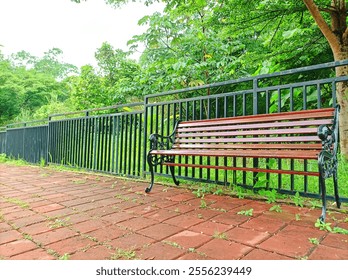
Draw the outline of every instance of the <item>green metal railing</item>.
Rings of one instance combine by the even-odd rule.
[[[348,60],[294,69],[272,74],[238,79],[218,83],[148,95],[144,97],[144,102],[118,105],[81,111],[50,115],[47,120],[8,125],[6,128],[0,128],[0,152],[12,157],[21,158],[36,164],[42,160],[51,164],[59,164],[128,177],[143,177],[147,175],[146,155],[149,148],[148,138],[151,133],[170,135],[177,120],[196,120],[277,112],[330,107],[336,106],[336,89],[338,83],[348,81],[348,76],[338,77],[334,76],[336,67],[348,65]],[[299,176],[276,174],[252,174],[245,172],[228,172],[221,170],[202,169],[183,167],[176,167],[176,173],[181,179],[228,185],[232,183],[247,188],[252,188],[256,178],[268,188],[273,188],[280,192],[291,194],[298,192],[303,196],[318,197],[320,191],[311,187],[319,185],[306,176]],[[309,161],[281,160],[267,161],[236,158],[226,159],[194,157],[177,157],[180,163],[199,163],[203,165],[234,165],[258,167],[265,164],[280,168],[287,164],[290,169],[300,168],[305,171],[318,169],[317,164]],[[155,171],[158,176],[170,176],[168,167],[158,166]]]
[[[103,172],[132,177],[140,177],[142,174],[142,161],[143,111],[138,109],[144,104],[142,103],[129,104],[100,108],[92,110],[83,111],[84,116],[74,117],[73,115],[80,114],[81,112],[58,114],[50,116],[49,127],[49,146],[48,150],[50,163],[59,164],[83,168],[89,170]],[[115,110],[121,110],[127,107],[127,111],[96,115],[92,116],[91,114],[97,112]],[[73,116],[67,119],[66,116]],[[65,118],[55,120],[55,119],[64,117]]]

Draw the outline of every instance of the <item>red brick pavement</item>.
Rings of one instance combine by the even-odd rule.
[[[44,260],[65,258],[85,260],[122,259],[148,259],[163,260],[180,259],[184,260],[235,259],[257,260],[326,259],[348,259],[348,235],[329,233],[313,226],[321,211],[282,204],[282,212],[270,211],[271,205],[260,201],[210,195],[206,195],[204,204],[191,192],[183,188],[165,187],[157,184],[151,194],[145,194],[146,182],[126,180],[111,176],[55,170],[51,168],[46,168],[0,164],[0,259]],[[332,211],[329,215],[327,222],[348,229],[348,215]],[[252,216],[237,214],[253,208]]]

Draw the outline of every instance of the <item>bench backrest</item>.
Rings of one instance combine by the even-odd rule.
[[[284,149],[289,150],[293,149],[300,150],[321,150],[321,141],[317,135],[317,129],[321,124],[332,125],[334,117],[334,108],[326,108],[324,109],[305,110],[299,111],[234,117],[180,122],[176,129],[175,142],[171,149]]]

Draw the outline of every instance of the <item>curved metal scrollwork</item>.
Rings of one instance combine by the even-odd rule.
[[[162,164],[166,162],[173,162],[174,158],[173,156],[154,155],[149,155],[149,159],[148,162],[150,161],[153,166],[161,165]]]

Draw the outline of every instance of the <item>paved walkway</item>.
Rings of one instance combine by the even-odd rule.
[[[0,164],[0,259],[92,259],[96,260],[111,259],[245,259],[249,260],[266,259],[348,259],[348,235],[328,233],[315,228],[314,224],[320,213],[319,209],[300,208],[283,204],[281,208],[282,212],[270,211],[271,205],[258,201],[211,195],[206,195],[203,202],[191,192],[184,189],[155,185],[152,193],[147,195],[143,192],[148,183],[121,179],[116,177],[54,170],[46,168]],[[348,229],[348,214],[331,212],[327,220],[331,225]],[[252,216],[245,215],[251,208]]]

